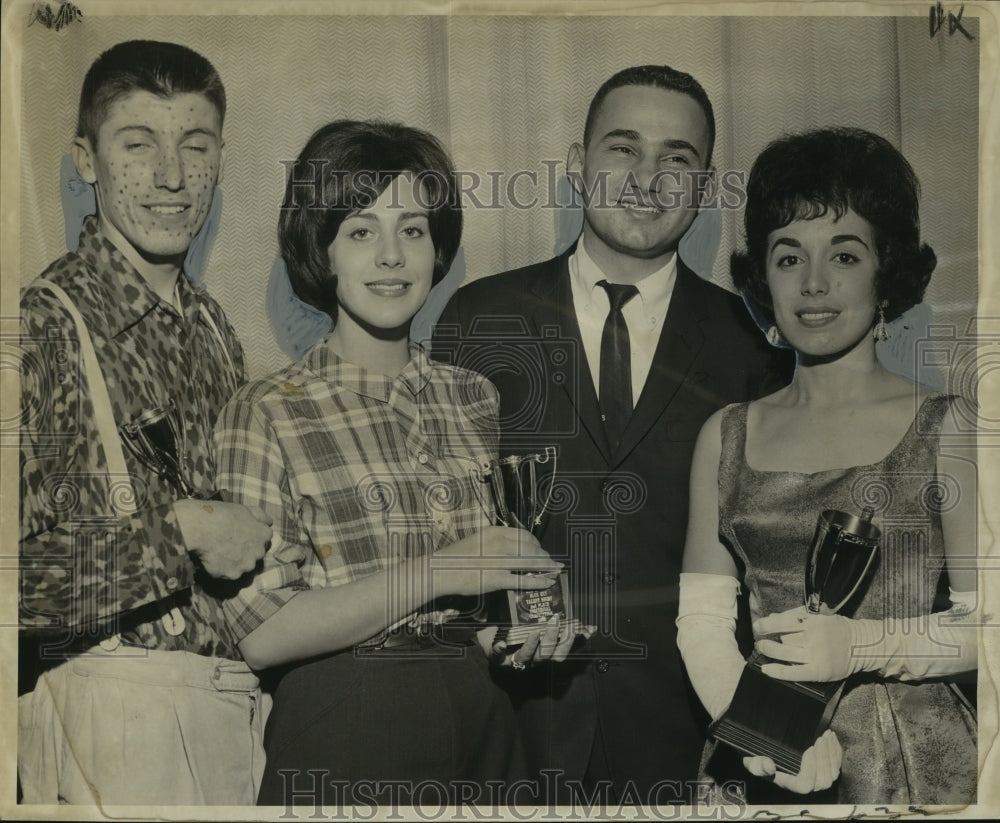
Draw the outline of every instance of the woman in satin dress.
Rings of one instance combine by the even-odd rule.
[[[816,802],[894,804],[975,802],[977,761],[975,709],[957,683],[974,683],[977,664],[977,623],[981,622],[975,567],[977,529],[974,407],[960,397],[940,394],[887,371],[876,358],[876,340],[886,339],[886,324],[920,301],[936,263],[935,254],[920,238],[917,179],[905,158],[883,138],[858,129],[824,129],[778,139],[758,156],[748,181],[745,221],[747,252],[733,256],[733,279],[771,343],[796,352],[796,371],[790,385],[758,401],[726,407],[709,419],[699,435],[692,472],[690,520],[681,583],[678,641],[694,687],[713,720],[728,708],[745,664],[736,639],[738,592],[747,591],[756,649],[774,661],[763,666],[764,674],[786,681],[847,681],[829,729],[804,753],[798,774],[785,774],[768,756],[729,757],[752,802],[759,788],[769,802],[807,793]],[[882,534],[874,568],[852,600],[850,615],[808,613],[803,606],[805,560],[819,513],[830,508],[858,516],[867,507]],[[706,775],[722,781],[712,770],[722,757],[704,759]]]

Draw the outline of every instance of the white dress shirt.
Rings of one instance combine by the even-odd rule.
[[[621,309],[630,337],[632,400],[633,408],[638,401],[650,369],[676,280],[677,256],[676,251],[665,265],[635,284],[639,292]],[[604,288],[596,284],[601,280],[616,281],[603,272],[587,253],[581,240],[568,262],[574,306],[580,329],[585,353],[596,391],[599,395],[600,377],[600,352],[603,330],[610,308],[608,295]]]

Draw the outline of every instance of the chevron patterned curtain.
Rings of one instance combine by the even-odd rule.
[[[580,138],[588,101],[602,81],[620,68],[641,63],[667,63],[697,76],[714,102],[719,126],[715,163],[720,172],[744,173],[765,143],[784,132],[835,124],[859,126],[878,132],[902,148],[922,179],[924,235],[939,253],[939,267],[927,297],[938,321],[956,324],[960,336],[975,310],[978,270],[978,41],[941,31],[931,37],[925,12],[908,17],[682,17],[655,11],[635,16],[354,16],[319,13],[297,16],[101,16],[82,5],[85,17],[58,33],[35,24],[22,31],[21,86],[20,274],[25,283],[65,250],[58,170],[74,134],[77,98],[85,69],[102,50],[123,39],[144,38],[180,41],[205,54],[221,72],[229,98],[223,214],[207,267],[206,284],[223,304],[244,340],[253,377],[287,363],[268,322],[265,297],[277,247],[275,229],[286,169],[279,160],[294,158],[313,130],[330,119],[381,117],[428,129],[448,144],[467,185],[463,268],[466,280],[546,258],[565,245],[579,226],[579,213],[565,206],[564,164],[569,143]],[[728,286],[728,255],[740,241],[741,212],[730,207],[703,215],[700,273]],[[974,17],[962,22],[973,37],[979,33]],[[314,3],[313,11],[336,7]]]

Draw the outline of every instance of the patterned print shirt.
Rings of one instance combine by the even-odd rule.
[[[22,628],[44,632],[46,655],[57,659],[60,650],[81,649],[119,631],[125,644],[240,659],[215,595],[226,595],[225,586],[198,571],[187,550],[171,505],[177,494],[167,482],[124,449],[132,487],[110,476],[95,420],[89,386],[82,370],[76,326],[65,308],[48,290],[28,286],[21,299],[22,371],[20,558],[20,620]],[[215,490],[212,428],[223,405],[245,380],[243,352],[219,305],[181,277],[177,287],[182,311],[159,299],[90,217],[83,226],[78,252],[68,254],[51,265],[41,277],[64,288],[89,328],[119,428],[153,409],[172,405],[183,432],[182,462],[189,482],[198,490]],[[120,519],[115,515],[114,496],[134,491],[136,514]],[[159,617],[174,607],[179,607],[186,627],[173,637]],[[220,346],[220,335],[228,349],[228,358]]]
[[[400,375],[391,380],[343,360],[334,353],[328,336],[295,365],[243,388],[224,411],[216,432],[220,481],[240,503],[260,507],[274,518],[274,536],[261,573],[224,607],[237,637],[245,637],[302,589],[341,585],[377,572],[405,558],[425,556],[488,525],[480,471],[498,450],[498,394],[493,384],[477,373],[431,361],[420,347],[411,343],[411,359]]]

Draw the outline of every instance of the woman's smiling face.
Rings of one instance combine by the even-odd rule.
[[[831,210],[821,217],[797,220],[769,233],[767,243],[766,275],[777,325],[783,336],[795,350],[805,355],[830,356],[852,349],[862,340],[869,339],[877,308],[876,275],[878,263],[873,230],[870,224],[849,208],[839,219]]]
[[[375,328],[389,330],[406,326],[424,303],[432,285],[435,261],[435,249],[429,228],[426,192],[411,174],[397,176],[369,208],[353,212],[345,218],[328,250],[331,270],[337,277],[337,300],[342,310],[337,323],[359,321]]]

